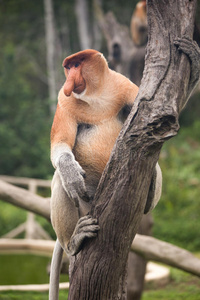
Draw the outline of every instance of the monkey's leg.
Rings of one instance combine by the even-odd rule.
[[[49,300],[58,300],[59,298],[59,285],[60,271],[62,262],[63,250],[58,240],[57,238],[53,253],[51,264],[50,276],[49,293]]]
[[[85,238],[91,238],[96,236],[100,226],[97,225],[97,220],[92,218],[91,216],[85,216],[80,219],[80,214],[79,207],[76,207],[74,202],[67,194],[64,189],[58,172],[56,170],[52,183],[51,211],[51,218],[52,224],[57,235],[59,241],[66,253],[70,255],[74,255],[78,253],[81,249],[82,243]]]
[[[200,74],[200,49],[197,43],[189,38],[184,37],[182,38],[177,38],[174,42],[174,43],[177,47],[179,51],[181,51],[186,54],[189,58],[191,62],[191,69],[190,80],[188,89],[188,93],[187,97],[189,97],[192,91],[195,87],[199,80]]]
[[[68,196],[62,185],[62,183],[58,172],[56,169],[52,182],[51,205],[51,220],[52,224],[57,236],[60,243],[63,248],[63,250],[69,241],[72,235],[77,222],[79,218],[79,210],[72,199]]]
[[[160,199],[162,190],[162,173],[159,164],[157,163],[155,168],[153,174],[151,182],[147,199],[146,205],[144,210],[144,214],[145,214],[154,209]]]

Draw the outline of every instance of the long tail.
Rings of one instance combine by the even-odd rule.
[[[57,238],[56,243],[54,249],[51,263],[50,276],[49,296],[49,300],[58,300],[59,298],[59,284],[60,272],[63,254],[63,250]]]

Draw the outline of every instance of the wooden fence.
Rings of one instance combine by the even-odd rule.
[[[27,220],[6,234],[1,237],[6,238],[13,238],[17,236],[23,232],[25,232],[25,238],[30,239],[52,239],[49,235],[40,225],[35,219],[35,215],[31,212],[27,212]],[[0,180],[16,185],[25,187],[31,192],[35,194],[37,194],[38,190],[39,187],[48,188],[50,188],[51,184],[51,180],[46,180],[31,178],[20,177],[16,177],[0,175]]]

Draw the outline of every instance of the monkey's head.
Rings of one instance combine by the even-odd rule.
[[[131,33],[133,41],[136,46],[142,46],[146,44],[147,42],[148,37],[147,30],[147,6],[146,1],[142,0],[137,3],[137,4],[132,16],[131,23]]]
[[[64,94],[69,97],[73,92],[77,97],[83,93],[86,95],[91,95],[91,93],[94,93],[95,89],[101,85],[101,79],[103,74],[108,67],[107,63],[103,55],[99,52],[95,50],[91,49],[86,49],[88,50],[81,51],[72,55],[71,55],[64,59],[63,64],[66,80],[63,87]]]
[[[141,13],[142,11],[146,12],[146,8],[147,4],[146,5],[146,0],[142,0],[138,2],[136,6],[136,10],[139,10],[136,12]],[[140,12],[138,11],[141,10]]]

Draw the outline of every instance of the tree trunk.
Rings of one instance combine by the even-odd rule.
[[[92,9],[93,7],[92,22],[92,48],[96,49],[96,50],[100,51],[102,46],[102,37],[103,37],[101,28],[100,28],[98,20],[96,17],[96,12],[95,14],[96,6],[96,2],[99,8],[103,7],[102,6],[102,0],[93,0],[93,4]]]
[[[95,4],[95,13],[96,15],[107,42],[107,46],[109,53],[108,55],[109,59],[109,64],[111,68],[125,75],[137,85],[140,85],[144,68],[145,52],[146,45],[136,46],[130,36],[129,28],[123,25],[122,25],[117,21],[112,12],[108,12],[105,16],[102,9],[100,5],[97,0],[94,0]],[[127,293],[127,300],[140,300],[142,295],[144,283],[144,279],[146,271],[146,260],[139,256],[131,252],[130,251],[128,261]],[[150,213],[142,218],[138,233],[148,235],[151,233],[152,222],[152,218]],[[142,34],[143,37],[145,32],[138,30],[138,38]],[[146,41],[147,39],[147,30],[146,32]]]
[[[77,20],[78,29],[80,45],[81,50],[85,50],[86,49],[91,48],[92,41],[91,40],[91,34],[89,30],[89,17],[88,4],[87,0],[76,0],[75,5],[75,9]]]
[[[98,218],[101,229],[96,239],[86,241],[83,249],[75,259],[71,274],[71,283],[69,293],[69,300],[81,299],[86,300],[126,299],[126,270],[128,255],[132,241],[136,233],[143,214],[152,175],[163,143],[168,139],[176,135],[179,128],[178,119],[180,111],[186,101],[190,71],[190,65],[187,57],[179,53],[173,43],[174,39],[186,35],[192,39],[194,21],[195,1],[181,0],[177,1],[151,0],[148,4],[148,43],[144,74],[138,95],[130,115],[120,134],[109,162],[104,172],[95,197],[95,206],[92,210],[92,215]]]

